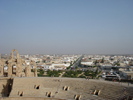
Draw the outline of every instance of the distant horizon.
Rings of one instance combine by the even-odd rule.
[[[23,53],[19,52],[20,55],[133,55],[133,53],[129,54],[131,53],[118,53],[116,54],[114,53],[115,54],[111,53],[100,54],[96,53]],[[1,54],[5,54],[10,55],[11,52],[7,53],[0,53]]]
[[[18,51],[19,54],[22,55],[106,55],[104,56],[109,55],[115,55],[113,56],[122,55],[133,55],[133,54],[78,54],[74,53],[76,54],[70,54],[72,53],[68,54],[45,54],[45,53],[43,54],[39,53],[41,54],[37,53],[33,54],[35,53],[30,54],[22,53]],[[7,53],[0,53],[2,55],[10,55],[11,52]],[[16,53],[15,51],[14,54]]]
[[[105,54],[133,54],[133,0],[0,0],[0,53],[6,54],[10,53],[13,48],[17,49],[20,54],[39,54],[37,53],[44,54]]]

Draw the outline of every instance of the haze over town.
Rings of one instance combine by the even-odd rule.
[[[0,0],[0,53],[9,53],[11,49],[16,49],[22,54],[133,54],[133,38],[132,40],[133,34],[133,1],[131,0],[81,0],[38,0],[5,0]]]
[[[0,100],[72,100],[133,100],[133,0],[0,0]]]

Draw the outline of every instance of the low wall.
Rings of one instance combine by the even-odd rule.
[[[63,100],[65,99],[61,99],[51,98],[47,98],[35,97],[9,97],[7,98],[0,98],[0,100]]]
[[[76,78],[56,78],[38,77],[25,77],[27,78],[21,77],[23,78],[14,78],[12,90],[9,97],[37,97],[48,98],[52,98],[69,99],[73,100],[77,98],[80,98],[80,100],[95,99],[93,100],[99,99],[97,100],[102,100],[106,99],[110,100],[117,99],[123,96],[127,93],[129,94],[127,95],[133,95],[133,87],[126,87],[126,90],[124,90],[125,88],[125,86],[123,86],[118,83],[108,82],[96,80],[88,80]]]

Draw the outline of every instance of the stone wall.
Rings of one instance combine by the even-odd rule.
[[[0,98],[0,100],[66,100],[64,99],[60,99],[52,98],[48,98],[36,97],[11,97],[9,98]]]
[[[14,80],[12,90],[9,97],[34,97],[53,98],[65,99],[78,100],[85,100],[92,99],[97,100],[95,99],[102,100],[114,100],[119,98],[125,95],[133,95],[133,87],[126,87],[126,91],[125,88],[125,86],[122,86],[118,83],[109,82],[93,80],[89,80],[72,78],[47,78],[42,77],[38,78],[34,77],[25,77],[27,78],[21,77],[23,78],[14,78]]]
[[[37,77],[37,75],[36,62],[31,60],[29,65],[28,66],[23,58],[22,60],[17,50],[13,49],[15,50],[12,50],[12,51],[9,58],[7,59],[1,59],[0,57],[0,77],[24,77],[22,76],[27,77]],[[34,72],[31,72],[31,67],[34,67]],[[7,70],[4,70],[4,67],[6,66],[8,67]],[[16,56],[15,57],[14,52],[16,52]]]
[[[8,97],[12,88],[12,81],[14,81],[10,78],[0,78],[0,97]]]

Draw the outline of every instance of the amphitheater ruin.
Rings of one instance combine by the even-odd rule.
[[[12,50],[11,54],[9,59],[0,59],[0,100],[24,100],[22,99],[29,100],[133,100],[133,85],[128,86],[124,83],[112,82],[97,80],[89,79],[89,80],[78,78],[72,78],[52,77],[37,77],[37,73],[36,66],[35,62],[31,61],[30,65],[26,65],[25,60],[21,59],[19,54],[18,54],[17,50]],[[34,72],[31,72],[31,66],[34,66]],[[5,72],[4,67],[4,66],[8,66],[8,68]],[[16,56],[14,56],[14,52],[16,52]]]
[[[13,49],[10,55],[9,59],[0,59],[0,76],[9,77],[15,77],[13,76],[20,77],[29,77],[34,76],[32,77],[37,77],[36,63],[34,61],[30,61],[30,65],[27,65],[24,59],[21,59],[19,54],[17,50],[14,49],[14,51]],[[31,66],[34,66],[34,73],[31,72]],[[4,68],[4,66],[7,66],[8,68],[6,71]],[[14,52],[16,52],[16,56],[15,57]]]

